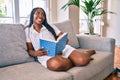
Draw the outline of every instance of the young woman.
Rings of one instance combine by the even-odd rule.
[[[91,58],[90,56],[96,52],[94,50],[78,51],[74,48],[69,45],[67,45],[67,43],[65,48],[61,53],[54,57],[48,56],[47,57],[48,52],[47,50],[43,50],[43,49],[39,47],[39,39],[50,39],[55,40],[60,36],[63,34],[58,28],[53,25],[52,26],[47,23],[46,15],[45,11],[41,8],[37,7],[38,8],[34,8],[31,12],[29,25],[28,26],[25,30],[26,34],[26,38],[28,50],[29,55],[35,57],[37,57],[37,59],[42,65],[51,70],[57,71],[66,70],[67,70],[74,66],[82,66],[86,65],[90,62]]]

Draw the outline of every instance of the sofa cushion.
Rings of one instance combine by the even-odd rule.
[[[76,35],[74,31],[73,26],[70,20],[67,20],[62,22],[56,23],[53,24],[58,27],[62,32],[68,32],[68,36],[69,42],[67,43],[73,47],[78,48],[79,46],[79,45]]]
[[[51,71],[47,69],[41,65],[39,64],[41,63],[35,62],[30,62],[22,64],[21,64],[8,67],[2,68],[0,70],[0,77],[1,75],[0,80],[72,80],[72,75],[66,72],[62,72],[61,70],[61,72]]]
[[[26,42],[24,30],[22,25],[18,24],[0,24],[0,67],[14,64],[26,62],[31,61],[33,61],[33,58],[30,57],[27,52]]]

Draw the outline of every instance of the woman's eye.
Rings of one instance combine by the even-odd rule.
[[[39,15],[38,11],[36,14],[35,12],[35,15]]]
[[[37,13],[34,14],[38,16],[39,15],[44,16],[44,14],[42,13],[37,12]]]

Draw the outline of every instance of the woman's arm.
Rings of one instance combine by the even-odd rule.
[[[58,35],[59,38],[63,33],[64,32],[60,32]],[[66,43],[68,43],[69,39],[68,38]]]
[[[63,33],[64,32],[60,32],[58,35],[59,38]]]
[[[34,57],[39,56],[47,55],[48,51],[47,50],[39,49],[36,51],[34,49],[32,45],[32,43],[26,43],[27,45],[29,55]]]

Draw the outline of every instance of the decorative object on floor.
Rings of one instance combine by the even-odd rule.
[[[120,68],[116,68],[117,76],[118,77],[120,78]]]

